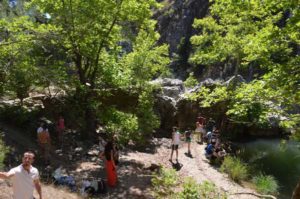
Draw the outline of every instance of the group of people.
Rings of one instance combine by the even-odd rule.
[[[207,146],[205,148],[205,153],[206,157],[210,159],[214,159],[223,160],[226,154],[227,154],[223,144],[221,143],[220,134],[219,130],[215,127],[215,123],[213,119],[210,118],[207,122],[205,117],[199,116],[197,119],[194,132],[195,134],[195,140],[200,144],[207,143]],[[191,157],[192,157],[191,150],[191,146],[193,131],[189,128],[182,134],[180,133],[178,128],[177,127],[173,127],[172,131],[172,135],[171,154],[169,161],[173,162],[173,155],[175,150],[176,156],[176,161],[178,164],[178,150],[181,140],[184,136],[185,141],[187,144],[187,152],[186,154]]]
[[[51,141],[51,137],[49,133],[49,130],[45,121],[41,121],[40,124],[40,125],[37,130],[37,138],[40,149],[41,154],[44,159],[44,160],[47,165],[50,161],[50,157]],[[56,128],[58,144],[59,144],[60,148],[62,148],[64,131],[65,131],[65,124],[63,116],[59,116],[59,117],[56,124]]]
[[[38,169],[32,166],[35,156],[34,152],[30,151],[26,151],[23,155],[21,164],[7,172],[0,172],[0,179],[12,179],[13,187],[13,199],[34,199],[33,193],[34,189],[36,189],[40,199],[42,199],[42,191]],[[102,139],[101,138],[100,145],[103,145],[103,150],[99,153],[99,157],[105,161],[105,168],[107,175],[107,184],[111,187],[116,186],[117,180],[117,174],[116,167],[119,162],[119,149],[116,143],[116,135],[111,139],[107,139],[106,138],[107,142]],[[39,145],[41,150],[41,154],[45,161],[49,161],[50,157],[51,138],[50,137],[49,131],[45,122],[41,122],[39,127],[37,130],[37,136]],[[61,144],[63,135],[65,128],[64,121],[63,117],[60,117],[57,123],[58,140]]]
[[[220,134],[220,133],[215,127],[212,132],[208,132],[206,136],[207,140],[206,138],[207,145],[205,148],[205,154],[207,158],[211,160],[215,160],[222,161],[226,155],[227,153],[224,147],[224,144],[221,143]]]
[[[42,199],[42,191],[38,169],[32,166],[35,158],[35,153],[32,151],[26,151],[23,155],[22,159],[22,163],[18,166],[9,170],[8,172],[0,172],[0,179],[12,179],[13,187],[13,199],[34,199],[33,193],[34,189],[36,189],[40,199]],[[40,150],[41,156],[45,159],[45,163],[49,163],[50,159],[50,155],[51,139],[48,128],[45,122],[41,121],[39,126],[37,130],[37,139]],[[58,136],[59,143],[61,143],[65,127],[64,123],[64,119],[61,115],[58,120],[56,128]]]

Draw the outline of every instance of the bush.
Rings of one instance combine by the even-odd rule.
[[[195,87],[198,83],[197,79],[195,78],[193,73],[190,73],[188,78],[185,80],[184,85],[186,87],[190,88]]]
[[[276,180],[273,176],[260,174],[259,175],[254,177],[252,180],[252,181],[255,185],[256,189],[259,193],[266,194],[273,194],[277,192],[278,190],[278,184]]]
[[[211,199],[216,199],[214,198],[222,199],[226,199],[227,197],[225,193],[221,193],[216,186],[212,182],[204,181],[203,183],[199,185],[200,198]]]
[[[6,146],[5,145],[3,141],[2,140],[1,138],[0,141],[0,169],[2,170],[4,166],[4,161],[7,151],[8,153],[9,148]]]
[[[186,178],[184,183],[183,186],[183,190],[179,195],[179,199],[203,199],[201,198],[210,199],[216,199],[214,198],[222,199],[226,199],[227,197],[225,193],[221,193],[216,186],[211,182],[205,181],[199,185],[193,178],[189,177],[187,178]]]
[[[151,180],[154,187],[154,189],[153,187],[154,192],[153,194],[155,198],[159,198],[172,197],[172,196],[175,192],[174,193],[174,188],[175,188],[178,182],[178,176],[175,170],[173,169],[162,168],[158,175],[154,175],[156,176]]]
[[[221,171],[227,173],[231,179],[237,182],[244,180],[248,177],[248,173],[249,169],[247,165],[244,163],[238,158],[227,156],[224,160],[221,166]]]
[[[37,110],[31,110],[27,108],[19,106],[4,106],[0,108],[0,119],[14,124],[15,126],[20,127],[26,127],[38,118],[39,114],[39,111]]]
[[[200,195],[199,186],[195,180],[193,178],[189,177],[187,178],[186,178],[184,183],[183,186],[183,190],[184,191],[180,192],[179,197],[181,199],[195,199],[200,198]]]

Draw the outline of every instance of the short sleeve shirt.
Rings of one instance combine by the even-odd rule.
[[[174,131],[174,136],[172,142],[173,145],[179,145],[180,143],[180,134],[177,130],[175,133]]]
[[[19,165],[19,166],[12,169],[8,172],[9,176],[10,174],[14,174],[12,178],[13,188],[13,198],[16,199],[33,199],[34,184],[34,180],[35,180],[39,179],[39,175],[38,170],[34,167],[31,166],[29,172],[24,169],[22,165]]]

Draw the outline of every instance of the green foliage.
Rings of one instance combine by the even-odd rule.
[[[256,190],[260,193],[265,194],[273,194],[277,193],[279,187],[277,182],[273,176],[260,174],[259,175],[254,177],[252,180],[252,181],[255,185],[256,186]]]
[[[151,91],[152,91],[152,87],[147,90],[146,89],[140,93],[138,103],[137,109],[138,125],[139,126],[138,129],[142,134],[148,135],[152,133],[153,129],[155,129],[159,127],[160,123],[159,118],[154,114],[153,110],[154,102],[154,98]]]
[[[174,169],[169,169],[162,167],[158,175],[155,175],[152,179],[153,188],[154,192],[153,193],[155,198],[164,198],[169,197],[175,193],[175,189],[173,189],[177,186],[178,182],[178,175]]]
[[[199,185],[200,198],[214,199],[215,198],[223,199],[227,199],[227,197],[226,193],[221,193],[223,192],[219,191],[215,184],[212,184],[214,183],[207,181],[205,181]]]
[[[138,118],[134,115],[129,113],[125,113],[117,110],[113,108],[110,108],[106,110],[103,110],[103,116],[102,114],[103,122],[105,125],[106,123],[106,128],[108,132],[112,135],[116,135],[118,136],[118,140],[120,144],[124,144],[126,143],[131,139],[134,141],[141,139],[141,134],[138,133]]]
[[[35,110],[31,110],[24,107],[18,106],[2,106],[0,109],[0,119],[6,121],[11,122],[15,125],[21,127],[28,127],[28,124],[32,124],[32,121],[35,121],[39,114],[39,111]]]
[[[20,99],[26,97],[32,85],[45,88],[53,85],[63,89],[70,95],[74,95],[74,99],[76,106],[75,121],[81,121],[85,120],[85,124],[81,124],[77,126],[86,127],[87,132],[92,132],[93,122],[102,110],[101,96],[110,96],[114,90],[126,90],[129,96],[139,94],[139,104],[126,113],[116,110],[116,114],[110,114],[106,115],[104,119],[111,129],[115,129],[117,125],[123,125],[119,131],[120,135],[124,133],[124,140],[129,140],[129,135],[140,139],[142,133],[148,133],[158,126],[157,118],[153,113],[152,108],[153,104],[151,95],[152,89],[148,86],[148,81],[167,72],[166,67],[169,62],[167,45],[157,46],[159,35],[155,30],[156,23],[152,18],[152,9],[160,6],[155,0],[140,1],[130,0],[123,0],[117,1],[113,0],[85,1],[75,0],[71,1],[41,0],[33,0],[26,3],[24,15],[28,14],[31,16],[6,16],[0,20],[0,70],[4,77],[0,79],[0,89],[15,92]],[[114,110],[113,104],[108,109]]]
[[[6,146],[5,145],[5,144],[1,138],[0,139],[0,169],[3,169],[4,166],[4,162],[6,154],[9,150],[10,149]]]
[[[190,62],[197,65],[205,65],[209,67],[230,65],[235,67],[235,75],[239,73],[240,68],[251,68],[257,71],[264,71],[263,75],[254,74],[253,81],[232,87],[227,90],[227,100],[229,103],[227,115],[233,120],[240,122],[258,123],[259,125],[266,126],[268,117],[271,115],[276,117],[282,121],[281,126],[287,129],[292,129],[298,132],[295,118],[299,118],[299,114],[291,113],[295,105],[300,105],[299,80],[299,55],[297,54],[295,46],[299,46],[300,36],[298,29],[300,16],[299,11],[299,6],[296,0],[272,1],[263,1],[258,0],[248,1],[231,1],[215,0],[210,8],[210,14],[206,17],[202,19],[198,19],[194,21],[194,28],[201,30],[201,33],[192,37],[191,42],[194,48],[194,53],[190,58]],[[206,107],[213,105],[214,101],[205,93],[204,98],[209,97],[201,103]],[[204,95],[199,95],[200,99]],[[214,93],[213,90],[208,93]],[[286,118],[284,121],[280,118]]]
[[[16,69],[11,72],[10,78],[9,83],[10,81],[9,88],[13,91],[14,91],[18,99],[19,98],[21,102],[22,105],[22,103],[23,99],[29,96],[29,90],[33,80],[32,75],[32,73],[28,71],[23,71],[20,69]]]
[[[178,175],[174,169],[169,169],[162,167],[160,173],[156,175],[152,178],[153,190],[153,194],[155,198],[167,198],[190,199],[196,199],[205,198],[212,199],[216,198],[225,199],[227,198],[226,194],[219,191],[217,187],[211,182],[205,181],[199,185],[192,177],[185,178],[183,184],[179,184],[179,180]],[[182,186],[183,189],[179,192],[175,192],[178,190],[178,186]]]
[[[199,186],[195,180],[193,178],[189,177],[185,179],[183,186],[183,190],[179,195],[179,199],[196,199],[200,198],[200,193]]]
[[[189,76],[184,82],[185,87],[190,88],[191,88],[197,85],[198,83],[197,79],[195,78],[193,73],[190,73]]]
[[[227,197],[225,193],[221,193],[216,186],[216,185],[211,182],[207,181],[202,182],[204,183],[198,184],[193,178],[189,177],[187,178],[186,178],[183,185],[183,189],[179,194],[179,199],[202,199],[200,198],[213,199],[217,198],[222,199],[226,199]]]
[[[227,173],[231,179],[237,182],[239,182],[246,179],[248,176],[249,170],[248,166],[239,159],[234,157],[226,156],[221,166],[221,171]]]

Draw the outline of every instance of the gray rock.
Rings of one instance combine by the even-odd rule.
[[[79,147],[75,148],[74,152],[75,150],[75,153],[80,153],[84,150],[83,149],[82,147]]]
[[[97,156],[99,154],[99,150],[95,149],[93,149],[87,152],[87,154],[91,156]]]

